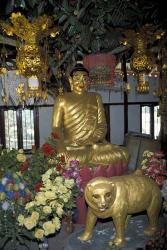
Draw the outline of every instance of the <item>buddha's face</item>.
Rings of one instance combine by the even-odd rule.
[[[86,72],[82,71],[77,71],[73,73],[71,84],[71,90],[76,93],[78,94],[82,94],[83,93],[87,90],[88,80],[88,74]]]

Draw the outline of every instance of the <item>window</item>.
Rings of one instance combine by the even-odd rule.
[[[142,105],[141,108],[141,132],[144,134],[150,135],[153,138],[157,140],[160,132],[160,128],[161,122],[159,115],[158,117],[158,112],[159,106],[157,105]]]
[[[20,108],[2,108],[1,111],[1,117],[2,125],[0,133],[1,135],[1,144],[6,148],[12,149],[13,148],[18,149],[22,148],[27,152],[28,152],[32,149],[32,145],[39,146],[39,142],[38,115],[38,111],[36,107],[35,109],[31,108],[22,109]]]

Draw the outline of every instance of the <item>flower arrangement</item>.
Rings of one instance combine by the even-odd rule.
[[[46,171],[42,176],[42,186],[39,191],[31,202],[27,203],[25,207],[25,213],[18,216],[18,221],[20,226],[24,226],[28,230],[32,230],[35,238],[38,240],[42,240],[46,236],[53,234],[60,229],[61,224],[61,220],[64,214],[70,210],[75,206],[75,200],[78,193],[77,185],[79,188],[80,179],[78,173],[76,169],[76,163],[74,160],[66,171],[59,166],[53,167]]]
[[[162,187],[164,182],[167,177],[167,168],[166,161],[164,158],[164,154],[161,152],[152,152],[147,150],[143,152],[143,160],[141,163],[141,167],[143,170],[145,175],[151,178],[158,184],[161,189]]]
[[[24,209],[24,205],[31,200],[33,195],[32,191],[27,183],[23,180],[22,176],[18,173],[17,172],[12,174],[8,172],[4,174],[0,180],[0,250],[6,244],[8,244],[8,248],[13,249],[15,249],[18,240],[21,243],[23,240],[22,236],[24,235],[28,238],[32,238],[31,235],[24,230],[22,231],[17,222],[16,223],[16,219],[20,212]]]
[[[167,243],[167,233],[164,229],[160,229],[162,230],[157,231],[154,237],[154,239],[150,240],[146,243],[145,249],[147,250],[151,250],[156,249],[162,250],[166,249]]]
[[[163,207],[166,212],[167,210],[167,179],[166,179],[163,184],[163,186],[161,190],[163,198],[164,198]]]
[[[79,192],[82,191],[78,165],[78,161],[71,161],[70,166],[66,166],[65,157],[62,155],[57,154],[56,149],[58,137],[54,132],[46,141],[41,148],[37,149],[33,148],[33,151],[31,157],[26,157],[22,149],[16,150],[1,150],[0,155],[0,228],[0,249],[3,249],[4,246],[9,243],[8,239],[10,239],[10,246],[6,245],[11,249],[16,249],[16,247],[21,241],[21,244],[26,244],[26,239],[30,238],[36,240],[42,240],[42,236],[47,236],[59,230],[63,216],[75,207],[76,197]]]

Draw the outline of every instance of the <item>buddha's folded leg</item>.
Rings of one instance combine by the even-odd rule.
[[[128,150],[124,147],[107,143],[109,144],[97,144],[94,146],[93,147],[93,151],[91,163],[94,164],[110,165],[111,164],[115,165],[118,164],[127,164],[128,162],[129,157]]]
[[[68,164],[69,164],[71,160],[75,160],[79,161],[79,165],[88,164],[90,163],[92,155],[92,148],[90,147],[67,147],[67,158],[66,160]]]

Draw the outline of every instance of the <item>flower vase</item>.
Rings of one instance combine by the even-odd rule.
[[[43,238],[41,242],[39,244],[39,249],[42,250],[48,250],[49,249],[48,240],[46,237],[44,238]]]

